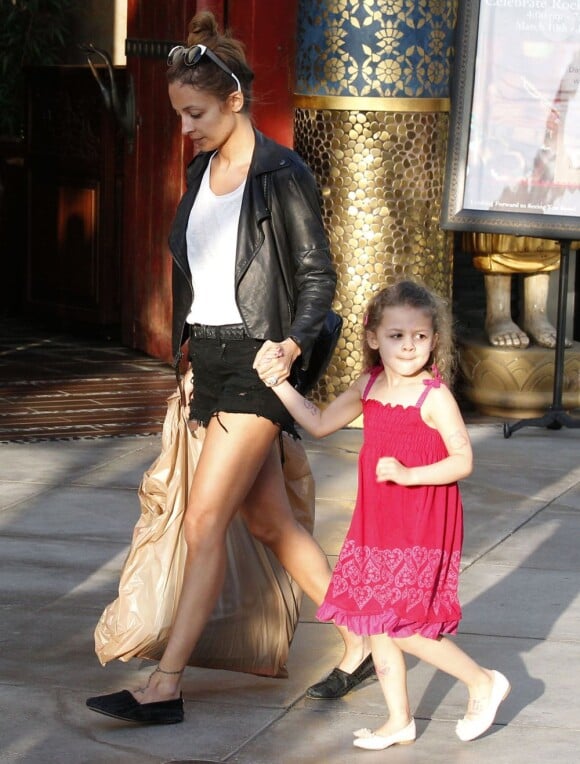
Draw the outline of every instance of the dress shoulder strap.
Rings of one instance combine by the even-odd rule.
[[[438,370],[434,364],[431,370],[433,377],[422,381],[425,387],[420,396],[415,406],[415,407],[420,409],[431,389],[435,388],[439,388],[443,382]]]
[[[384,368],[381,366],[376,366],[371,369],[369,379],[365,387],[362,398],[364,402],[367,398],[368,394],[377,377],[381,372]]]

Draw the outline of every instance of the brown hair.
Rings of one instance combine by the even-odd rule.
[[[201,11],[192,18],[188,26],[187,47],[202,44],[208,47],[239,79],[244,97],[243,112],[249,112],[252,100],[252,83],[254,75],[247,63],[243,43],[233,38],[228,30],[221,34],[214,15],[209,11]],[[236,88],[234,80],[208,57],[204,56],[196,66],[187,66],[179,56],[167,70],[167,80],[170,84],[175,82],[211,93],[224,102]]]
[[[407,306],[421,310],[431,318],[434,331],[437,335],[437,342],[427,363],[426,368],[434,364],[447,384],[451,384],[455,368],[455,356],[453,345],[452,316],[447,302],[421,284],[408,280],[404,280],[383,289],[370,299],[363,320],[363,361],[366,370],[381,364],[379,352],[369,346],[366,331],[376,332],[382,320],[385,308]]]

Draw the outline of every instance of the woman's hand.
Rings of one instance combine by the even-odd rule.
[[[297,357],[300,355],[300,348],[293,340],[288,338],[282,342],[274,342],[267,340],[258,352],[254,361],[253,367],[257,372],[260,378],[267,386],[272,387],[277,385],[289,378],[292,365]]]

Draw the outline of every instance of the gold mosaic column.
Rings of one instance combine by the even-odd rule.
[[[295,147],[314,171],[322,191],[325,221],[338,274],[335,308],[344,318],[343,334],[325,380],[314,395],[324,401],[345,389],[363,369],[359,341],[363,308],[373,292],[402,277],[421,279],[444,296],[450,296],[452,273],[452,253],[449,236],[439,229],[439,220],[448,127],[450,53],[455,19],[455,0],[299,0],[297,60],[297,91],[295,95]]]

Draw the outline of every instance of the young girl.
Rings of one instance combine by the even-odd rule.
[[[462,614],[457,595],[462,537],[462,506],[457,481],[471,474],[473,450],[457,404],[445,383],[452,373],[451,320],[443,302],[424,287],[406,280],[380,291],[370,302],[364,318],[364,359],[366,371],[323,411],[301,396],[287,381],[276,386],[269,369],[257,366],[261,379],[271,386],[298,423],[314,437],[322,437],[347,425],[362,412],[364,440],[359,459],[359,488],[354,514],[326,596],[317,613],[318,619],[342,625],[358,635],[370,635],[373,659],[389,712],[386,722],[373,732],[367,729],[355,731],[355,747],[377,750],[414,741],[417,734],[407,695],[405,652],[416,656],[464,682],[470,695],[465,717],[457,722],[456,735],[464,742],[482,735],[493,723],[499,706],[511,688],[503,674],[481,667],[443,634],[455,634]]]

